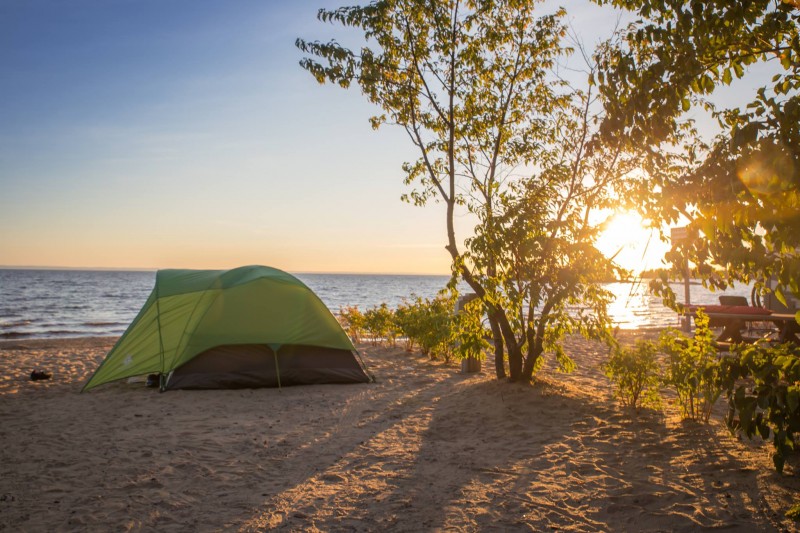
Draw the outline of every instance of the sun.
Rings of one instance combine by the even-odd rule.
[[[660,240],[656,231],[646,227],[641,217],[636,212],[626,211],[615,215],[609,220],[596,243],[597,248],[608,257],[612,257],[617,264],[636,273],[646,270],[660,267],[663,257],[669,246]]]

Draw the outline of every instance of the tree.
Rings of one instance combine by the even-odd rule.
[[[689,233],[696,237],[675,247],[668,257],[677,268],[686,257],[696,265],[695,272],[711,287],[724,288],[735,282],[753,282],[764,292],[771,276],[780,282],[775,292],[780,300],[786,291],[800,297],[800,99],[800,3],[793,1],[766,1],[600,0],[636,11],[640,18],[602,52],[598,77],[610,119],[604,124],[604,135],[630,139],[650,147],[652,185],[643,204],[649,215],[669,224],[688,219]],[[768,66],[775,74],[767,84],[760,80],[746,108],[715,106],[711,99],[716,88],[761,75]],[[708,146],[697,141],[682,115],[694,105],[705,107],[718,121],[722,133]],[[682,152],[675,151],[675,145],[685,141]]]
[[[598,79],[610,117],[603,134],[613,138],[631,137],[652,150],[651,165],[654,192],[643,193],[651,216],[667,223],[687,219],[690,239],[672,249],[668,257],[676,267],[688,258],[706,285],[722,289],[735,282],[753,282],[762,292],[773,291],[784,304],[786,292],[800,298],[800,5],[797,0],[768,1],[599,0],[636,11],[641,18],[602,51]],[[773,439],[775,469],[782,471],[786,453],[795,448],[795,436],[800,430],[797,383],[800,355],[795,347],[760,345],[736,348],[736,358],[723,359],[715,370],[726,384],[730,410],[727,422],[732,430]],[[748,68],[762,75],[766,66],[774,71],[769,81],[760,79],[749,104],[742,107],[715,107],[709,99],[717,88],[748,76]],[[694,104],[706,107],[718,120],[721,132],[709,146],[696,142],[681,115]],[[660,157],[666,144],[674,146],[684,140],[684,151]],[[674,304],[674,297],[663,282],[654,286]],[[748,377],[753,383],[745,386],[736,380]],[[776,287],[768,285],[771,278],[778,282]]]
[[[300,62],[320,83],[331,82],[346,88],[356,82],[368,99],[383,111],[371,120],[374,128],[391,123],[404,128],[421,155],[417,161],[404,164],[405,182],[414,188],[404,198],[421,206],[432,200],[445,204],[446,249],[452,258],[454,276],[461,276],[485,303],[495,343],[495,364],[498,377],[505,376],[503,360],[507,352],[511,380],[530,380],[545,351],[554,351],[563,369],[571,364],[557,342],[567,332],[578,331],[588,336],[607,337],[609,322],[605,308],[610,297],[598,284],[614,274],[615,266],[592,246],[600,225],[593,211],[606,209],[616,201],[614,190],[622,186],[636,162],[613,144],[598,150],[591,128],[592,93],[573,90],[551,73],[557,59],[569,51],[560,44],[566,30],[560,21],[563,11],[537,17],[533,1],[452,0],[432,3],[419,0],[383,0],[360,6],[319,11],[318,19],[362,30],[367,42],[357,53],[333,41],[326,43],[297,40],[297,47],[314,57]],[[467,239],[456,235],[455,217],[461,209],[475,219],[474,233]]]

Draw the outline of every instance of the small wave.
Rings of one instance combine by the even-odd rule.
[[[87,334],[98,333],[85,330],[49,330],[36,333],[36,337],[74,337],[87,336]]]
[[[33,325],[33,322],[29,320],[20,321],[5,323],[0,323],[0,330],[8,330],[13,331],[19,329],[29,329],[29,327]]]
[[[32,337],[34,334],[15,331],[9,332],[0,332],[0,339],[17,339],[21,338]]]
[[[99,321],[94,322],[85,322],[82,324],[83,326],[96,327],[120,326],[124,326],[124,324],[119,322]]]
[[[48,329],[61,328],[72,325],[72,322],[60,321],[48,321],[50,322],[45,322],[37,325],[39,328],[47,330]]]

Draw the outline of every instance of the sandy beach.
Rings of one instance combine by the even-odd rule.
[[[25,340],[0,342],[0,531],[214,531],[218,530],[359,531],[692,531],[710,529],[757,531],[793,530],[796,526],[782,515],[800,489],[795,457],[781,476],[771,469],[768,445],[737,440],[728,433],[717,416],[710,426],[682,423],[668,399],[663,413],[626,411],[613,400],[611,386],[598,367],[608,352],[603,346],[572,337],[564,345],[579,366],[575,374],[563,375],[546,368],[533,386],[497,382],[490,372],[466,375],[451,367],[398,348],[360,346],[376,384],[307,386],[278,389],[159,392],[139,384],[117,383],[80,395],[81,386],[114,343],[110,337],[63,340]],[[35,367],[54,373],[51,381],[31,382],[27,377]]]

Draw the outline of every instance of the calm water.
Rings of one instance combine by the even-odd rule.
[[[155,272],[52,270],[0,270],[0,339],[49,337],[114,336],[122,334],[146,300],[154,285]],[[448,282],[448,276],[317,274],[294,274],[314,291],[334,313],[344,306],[357,306],[364,310],[384,302],[393,308],[412,295],[432,297]],[[611,283],[606,286],[618,296],[610,311],[616,322],[624,328],[677,326],[676,314],[661,305],[660,300],[646,294],[646,287],[622,283]],[[693,285],[691,295],[692,303],[718,303],[718,294],[707,291],[698,285]],[[743,288],[725,293],[749,296],[750,288]],[[682,296],[683,290],[681,285],[675,289]]]

